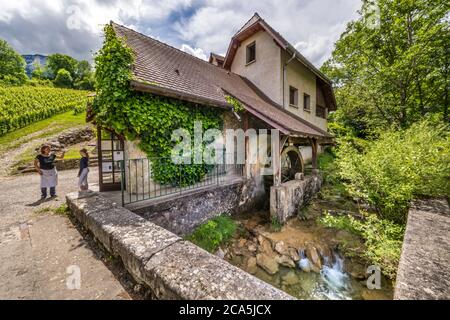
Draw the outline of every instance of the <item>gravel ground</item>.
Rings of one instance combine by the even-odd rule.
[[[0,299],[120,299],[141,298],[134,291],[135,284],[121,266],[120,262],[116,261],[101,249],[89,235],[85,234],[69,216],[56,214],[51,208],[55,209],[65,202],[65,194],[77,190],[77,170],[59,171],[58,198],[39,203],[39,176],[35,174],[12,177],[0,177]],[[90,182],[97,182],[97,170],[93,167],[90,174]],[[80,275],[80,288],[76,289],[78,283],[75,276],[79,269]]]
[[[44,134],[49,129],[37,131],[33,133],[26,136],[22,137],[13,143],[22,142],[16,147],[10,149],[6,151],[0,151],[0,176],[6,176],[10,171],[13,166],[18,162],[18,158],[24,154],[24,152],[30,151],[37,146],[57,136],[60,133],[53,134],[53,135],[40,138],[33,138],[39,135]]]

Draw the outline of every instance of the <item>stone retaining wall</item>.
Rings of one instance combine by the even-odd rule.
[[[154,200],[150,203],[146,204],[144,203],[138,204],[139,207],[130,206],[129,209],[135,213],[156,224],[178,235],[183,236],[191,232],[197,227],[203,223],[221,214],[233,215],[248,211],[250,209],[257,209],[263,205],[264,201],[264,194],[260,194],[254,179],[239,179],[237,181],[223,185],[216,185],[200,190],[181,195],[167,199]]]
[[[110,253],[122,260],[125,267],[136,280],[151,289],[155,299],[219,299],[242,300],[252,299],[291,300],[291,296],[258,279],[223,260],[184,240],[176,235],[124,208],[118,206],[95,192],[84,197],[75,192],[66,196],[67,203],[74,216],[81,222]]]
[[[294,180],[286,182],[277,187],[272,186],[270,190],[270,213],[272,218],[275,218],[282,223],[286,222],[288,218],[298,214],[298,209],[307,204],[317,192],[319,192],[322,185],[323,179],[321,175],[305,176],[303,180]]]

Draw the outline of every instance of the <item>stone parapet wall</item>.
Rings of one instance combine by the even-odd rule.
[[[77,193],[71,193],[66,196],[67,203],[71,211],[78,221],[113,255],[121,259],[125,267],[136,280],[149,288],[156,299],[193,299],[200,300],[219,299],[242,300],[292,300],[291,296],[258,279],[223,260],[184,240],[176,235],[128,210],[116,205],[95,192],[85,196],[81,196]]]
[[[286,182],[277,187],[272,186],[270,190],[270,212],[271,218],[276,218],[280,223],[285,223],[287,219],[298,214],[298,209],[302,207],[308,203],[316,193],[320,191],[322,185],[323,179],[321,175],[305,176],[303,180],[294,180]]]
[[[409,211],[407,225],[402,248],[402,252],[398,268],[394,295],[394,299],[405,300],[432,300],[441,299],[446,300],[450,299],[450,207],[446,199],[431,199],[425,200],[415,201]]]

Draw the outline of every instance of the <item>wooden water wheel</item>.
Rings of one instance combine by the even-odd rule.
[[[295,174],[298,173],[303,172],[304,168],[303,161],[301,154],[298,147],[290,146],[285,148],[281,154],[281,183],[296,179],[295,178]]]

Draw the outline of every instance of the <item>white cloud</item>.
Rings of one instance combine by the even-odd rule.
[[[79,58],[90,57],[91,53],[99,48],[102,40],[101,33],[103,25],[112,20],[135,29],[140,32],[154,36],[176,47],[183,47],[185,51],[200,57],[207,57],[211,51],[222,54],[226,52],[231,37],[256,11],[292,44],[300,43],[299,48],[304,55],[318,66],[330,55],[334,43],[345,29],[346,23],[357,16],[356,12],[362,0],[286,0],[282,2],[275,0],[244,1],[238,0],[81,0],[24,0],[18,1],[0,0],[0,38],[7,39],[20,53],[51,53],[56,51],[74,55]]]
[[[357,11],[361,5],[361,0],[323,0],[319,1],[307,0],[294,1],[288,0],[281,3],[277,1],[263,0],[256,2],[244,2],[236,0],[221,1],[215,0],[206,0],[204,6],[188,19],[177,23],[175,27],[182,39],[189,42],[196,47],[200,47],[206,52],[226,52],[230,37],[256,12],[289,41],[294,44],[299,43],[303,44],[300,49],[302,53],[315,64],[319,66],[330,56],[334,43],[345,29],[346,23],[357,17]]]
[[[184,52],[188,53],[194,56],[203,60],[207,60],[207,56],[201,48],[192,48],[190,45],[186,44],[182,44],[180,50]]]

